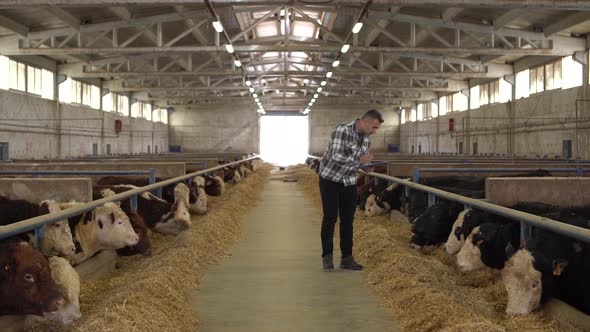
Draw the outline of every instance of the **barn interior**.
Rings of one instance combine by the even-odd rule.
[[[487,265],[476,272],[467,272],[445,245],[460,211],[450,221],[443,240],[416,246],[417,220],[436,207],[460,204],[461,210],[479,210],[517,223],[519,243],[511,249],[525,250],[548,232],[576,248],[565,266],[552,267],[556,285],[576,282],[590,277],[590,201],[587,175],[590,170],[590,2],[575,0],[416,0],[75,0],[0,0],[0,199],[0,246],[29,233],[31,245],[52,261],[41,247],[50,225],[65,219],[97,218],[110,202],[118,202],[130,225],[138,214],[153,233],[138,238],[151,240],[151,250],[130,256],[115,252],[112,244],[87,255],[83,252],[100,246],[76,242],[84,255],[74,258],[62,253],[75,269],[78,292],[60,284],[64,293],[77,295],[60,306],[62,320],[36,315],[0,301],[0,330],[31,331],[316,331],[453,331],[590,330],[589,287],[575,286],[582,299],[543,287],[543,303],[523,314],[515,314],[505,267],[513,256],[507,256],[500,269]],[[320,233],[323,213],[317,173],[327,164],[336,126],[360,119],[369,109],[378,111],[383,121],[369,144],[376,167],[358,171],[353,257],[364,266],[364,272],[322,270]],[[45,201],[60,202],[58,211],[15,217],[16,200],[25,200],[38,209]],[[170,223],[149,219],[156,205],[175,216]],[[70,302],[80,313],[75,318],[62,321]],[[537,202],[551,207],[551,212],[527,210]],[[0,278],[1,289],[11,289],[7,280]],[[180,210],[191,216],[181,225]],[[337,229],[334,258],[339,261]],[[395,203],[382,193],[396,192]],[[70,239],[83,231],[73,227]]]

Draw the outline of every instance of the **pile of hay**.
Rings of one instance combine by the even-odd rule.
[[[361,213],[357,213],[355,224],[355,256],[365,266],[367,281],[374,291],[384,300],[385,306],[399,321],[402,329],[412,331],[519,331],[524,330],[547,331],[560,331],[557,323],[541,312],[527,317],[507,318],[504,312],[508,300],[502,282],[493,282],[490,271],[486,270],[463,274],[456,269],[454,261],[439,248],[432,247],[426,248],[420,252],[409,248],[408,244],[412,233],[406,217],[394,210],[390,216],[373,217],[366,219]],[[318,176],[311,170],[307,169],[304,174],[300,174],[299,186],[321,207],[318,185]]]
[[[80,299],[83,318],[71,326],[65,327],[47,323],[30,326],[30,331],[198,331],[198,316],[189,304],[188,295],[190,290],[198,289],[203,276],[209,264],[220,262],[227,253],[229,249],[241,236],[241,217],[259,201],[262,189],[272,167],[265,165],[237,185],[229,186],[222,197],[209,197],[209,213],[203,216],[192,216],[193,227],[177,237],[155,234],[152,238],[153,254],[149,257],[136,256],[121,258],[120,267],[109,279],[82,282]]]

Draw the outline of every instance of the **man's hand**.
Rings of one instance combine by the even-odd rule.
[[[359,161],[361,165],[363,164],[370,163],[373,159],[373,155],[369,153],[368,153],[361,156]]]

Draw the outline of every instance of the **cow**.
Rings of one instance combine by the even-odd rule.
[[[190,211],[197,214],[202,215],[207,213],[207,202],[206,185],[206,181],[204,177],[200,176],[196,176],[193,180],[190,185],[197,193],[197,198],[194,204],[190,204]]]
[[[138,254],[149,256],[151,253],[151,242],[150,238],[151,232],[140,215],[131,211],[127,214],[132,227],[139,238],[137,244],[119,249],[117,249],[117,254],[121,256],[130,256]],[[93,199],[95,200],[112,196],[116,194],[112,189],[101,189],[93,188]],[[120,206],[120,202],[114,202],[117,204]]]
[[[52,279],[48,261],[45,256],[26,242],[20,241],[5,241],[0,244],[0,315],[33,315],[42,316],[46,313],[54,312],[61,308],[65,302],[63,294]]]
[[[224,168],[224,180],[225,182],[229,182],[235,184],[239,183],[241,181],[241,177],[238,169],[234,166],[229,166]]]
[[[130,177],[112,176],[108,176],[100,179],[96,184],[100,186],[117,185],[132,185],[138,187],[146,186],[149,185],[149,179],[146,178]],[[191,212],[198,213],[203,210],[202,203],[203,198],[199,196],[196,186],[188,185],[189,193],[189,203]],[[162,199],[172,204],[175,202],[175,189],[177,185],[176,183],[162,187]],[[156,178],[156,182],[160,182],[166,180],[161,178]],[[198,175],[195,179],[199,178]]]
[[[506,249],[511,247],[516,248],[519,246],[520,238],[520,223],[500,217],[495,222],[491,223],[484,223],[474,228],[466,240],[464,245],[457,255],[457,265],[462,272],[467,272],[476,270],[486,266],[496,270],[502,270],[509,257],[507,256]]]
[[[367,203],[365,207],[365,216],[368,217],[374,216],[383,215],[387,213],[393,209],[400,209],[402,201],[401,198],[404,192],[404,186],[398,183],[394,183],[385,189],[381,192],[376,194],[374,200],[371,202],[372,204]]]
[[[386,189],[389,185],[386,180],[376,178],[376,181],[369,181],[368,183],[364,183],[365,181],[365,174],[359,174],[357,180],[357,184],[356,188],[357,192],[357,204],[359,204],[362,211],[365,211],[368,206],[367,201],[368,197],[372,195],[374,196],[379,193]]]
[[[184,183],[179,183],[175,189],[176,199],[174,205],[148,192],[145,192],[137,196],[137,212],[144,220],[147,227],[154,231],[165,234],[176,235],[186,230],[192,226],[188,205],[188,188]],[[97,190],[110,189],[118,194],[127,191],[138,188],[130,185],[117,185],[113,186],[96,186]],[[127,214],[132,212],[129,200],[122,200],[121,207]]]
[[[463,205],[455,202],[440,202],[427,208],[424,213],[414,220],[412,227],[413,236],[410,241],[410,248],[419,249],[425,246],[438,245],[444,242],[452,228],[453,224],[463,209]]]
[[[23,200],[10,199],[0,195],[0,215],[3,217],[0,221],[0,225],[5,225],[47,214],[62,211],[58,203],[51,200],[42,201],[40,205]],[[75,251],[72,235],[66,220],[61,220],[53,223],[48,224],[44,227],[45,231],[39,242],[39,248],[45,256],[51,256],[56,255],[65,256],[72,255]],[[28,232],[19,236],[20,239],[29,242],[34,243],[34,232]]]
[[[447,254],[453,255],[459,252],[465,243],[465,239],[467,238],[474,228],[484,223],[492,222],[497,218],[494,214],[476,209],[470,208],[462,212],[458,217],[454,224],[451,232],[444,247]],[[537,215],[555,212],[557,208],[555,206],[539,203],[519,203],[511,207],[511,208]]]
[[[222,195],[225,191],[225,184],[223,180],[220,176],[204,175],[203,177],[205,181],[204,188],[206,194],[210,196],[218,196]]]
[[[576,241],[570,238],[542,229],[535,229],[532,238],[527,242],[525,247],[514,252],[510,247],[507,253],[510,257],[501,274],[502,281],[508,294],[508,302],[506,310],[507,315],[528,315],[541,306],[548,298],[555,297],[590,315],[590,289],[587,284],[590,277],[590,245]],[[570,211],[563,212],[557,217],[551,218],[579,227],[590,228],[590,224],[587,217],[575,214]]]
[[[116,203],[110,202],[77,216],[69,218],[69,223],[76,247],[76,253],[68,257],[74,266],[92,257],[101,250],[114,250],[129,246],[136,245],[140,239],[133,229],[128,217]],[[84,203],[69,202],[71,203],[62,203],[62,208],[70,208]]]
[[[51,271],[51,277],[64,296],[64,305],[57,311],[46,314],[43,319],[56,320],[65,325],[72,323],[73,321],[82,317],[80,310],[79,296],[80,294],[80,281],[78,273],[76,271],[67,260],[61,257],[54,256],[48,258],[49,263],[49,267]],[[40,317],[36,316],[29,316],[26,321],[31,321],[40,320]]]

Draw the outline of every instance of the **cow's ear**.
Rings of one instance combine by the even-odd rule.
[[[557,260],[553,260],[552,264],[553,268],[553,275],[558,276],[560,276],[563,272],[569,263],[567,261],[560,259],[555,259]]]
[[[516,250],[512,244],[513,243],[508,243],[506,247],[505,248],[506,257],[509,258],[513,256]]]
[[[475,243],[479,248],[485,241],[483,239],[478,239],[480,240],[475,241]]]

